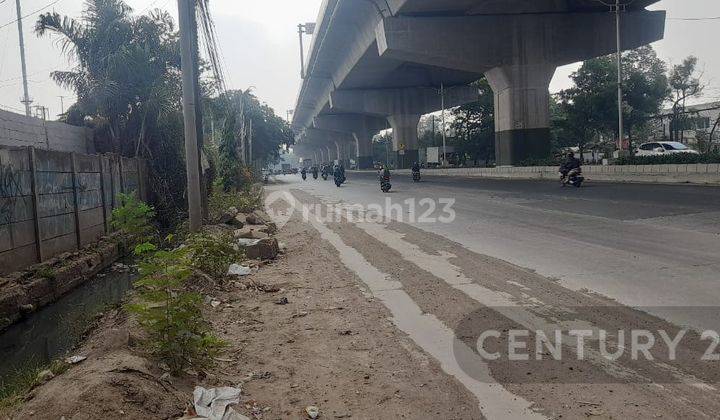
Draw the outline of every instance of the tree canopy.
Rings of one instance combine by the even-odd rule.
[[[556,98],[556,103],[551,105],[555,146],[583,146],[595,140],[600,136],[617,138],[618,128],[617,93],[617,66],[614,56],[607,56],[586,61],[578,70],[571,75],[574,86],[559,93]],[[650,119],[658,113],[668,94],[667,67],[650,45],[623,53],[623,114],[626,131],[631,140],[649,123]]]

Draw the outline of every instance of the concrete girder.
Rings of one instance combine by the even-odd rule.
[[[440,17],[385,17],[376,29],[380,57],[485,74],[495,94],[496,159],[497,165],[513,165],[530,158],[548,156],[550,148],[549,86],[557,66],[613,53],[616,47],[614,14],[597,12],[513,15]],[[622,48],[627,50],[651,43],[664,37],[665,11],[626,11],[622,17]]]
[[[381,89],[346,90],[335,90],[330,95],[330,112],[342,112],[363,114],[384,117],[397,114],[417,114],[422,115],[439,110],[442,106],[439,89],[423,87],[415,88]],[[478,97],[478,90],[470,86],[459,86],[447,91],[445,97],[445,106],[449,108],[476,101]]]
[[[542,14],[442,17],[385,17],[378,26],[376,33],[380,57],[471,72],[484,73],[492,68],[513,65],[552,64],[559,66],[613,53],[616,49],[615,22],[614,14],[605,13],[560,13]],[[666,12],[640,10],[623,12],[621,23],[623,50],[633,49],[663,39],[664,35]]]

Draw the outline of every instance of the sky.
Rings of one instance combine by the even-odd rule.
[[[285,116],[287,110],[292,109],[300,86],[297,23],[315,21],[322,0],[211,0],[211,7],[216,24],[229,88],[240,89],[252,88],[259,98],[275,109],[278,115]],[[665,40],[653,44],[661,58],[674,65],[690,54],[699,56],[704,81],[708,86],[703,102],[720,100],[720,51],[716,44],[720,36],[720,20],[677,20],[684,18],[701,18],[720,17],[720,0],[663,0],[651,7],[668,11]],[[42,105],[49,108],[52,120],[61,112],[61,95],[65,108],[75,100],[73,94],[58,87],[50,77],[50,71],[70,68],[72,64],[62,54],[55,40],[51,38],[38,38],[34,33],[34,25],[40,12],[55,11],[65,15],[77,16],[82,12],[83,0],[21,0],[23,15],[31,15],[23,19],[30,93],[35,105]],[[22,113],[22,88],[17,23],[11,23],[16,17],[15,0],[0,0],[0,108]],[[125,0],[137,12],[145,12],[152,8],[166,9],[176,16],[176,0]],[[568,77],[579,65],[571,65],[558,69],[551,85],[551,91],[555,92],[571,85]],[[306,48],[311,40],[306,36]]]

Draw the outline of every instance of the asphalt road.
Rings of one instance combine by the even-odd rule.
[[[691,186],[630,185],[589,182],[585,188],[563,188],[556,182],[429,177],[416,184],[407,176],[394,176],[392,193],[383,194],[373,173],[348,173],[348,182],[339,188],[329,181],[280,176],[270,190],[286,190],[293,195],[291,220],[302,220],[306,229],[320,233],[316,245],[332,252],[353,276],[340,279],[357,285],[369,299],[381,302],[390,314],[388,319],[420,349],[418,369],[425,369],[427,357],[439,362],[443,375],[450,376],[476,399],[481,416],[488,419],[605,417],[610,418],[713,418],[720,409],[718,359],[704,358],[714,350],[694,329],[720,331],[720,188]],[[509,337],[510,331],[525,331],[527,337],[537,337],[540,330],[562,342],[562,355],[554,356],[533,344],[521,343],[527,359],[513,358],[515,340]],[[682,331],[677,352],[664,349],[662,333]],[[498,335],[491,348],[498,351],[496,359],[479,350],[485,332]],[[572,331],[586,330],[592,350],[584,352]],[[620,358],[605,355],[602,343],[620,351]],[[653,350],[649,357],[639,357],[644,342]],[[461,418],[480,418],[471,413]]]
[[[368,206],[374,203],[386,206],[385,199],[404,205],[404,222],[429,233],[440,235],[478,254],[494,257],[537,272],[572,290],[590,290],[629,306],[646,308],[650,312],[680,324],[698,327],[712,327],[718,320],[701,315],[664,310],[663,306],[716,306],[720,301],[720,188],[705,186],[589,183],[582,188],[562,188],[555,182],[436,177],[424,177],[421,183],[413,183],[408,176],[393,176],[393,191],[386,195],[380,192],[376,176],[371,173],[348,173],[348,182],[338,189],[331,181],[313,180],[302,182],[299,176],[278,177],[278,181],[321,198],[325,202]],[[423,200],[454,199],[455,219],[449,223],[408,220],[410,208],[405,199]],[[440,204],[432,215],[441,215]]]

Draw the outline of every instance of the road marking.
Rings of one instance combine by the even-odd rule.
[[[409,336],[415,343],[439,362],[443,371],[457,379],[470,392],[477,398],[479,408],[485,417],[495,419],[545,419],[545,416],[532,410],[532,403],[510,392],[492,378],[489,367],[485,361],[464,343],[455,337],[454,333],[432,314],[424,313],[406,292],[402,290],[402,284],[398,281],[391,280],[391,276],[379,270],[369,262],[355,249],[347,245],[338,234],[329,228],[317,218],[311,217],[306,221],[317,230],[323,239],[335,247],[344,265],[354,272],[391,313],[394,325]],[[456,357],[466,361],[471,361],[474,371],[472,377],[459,366]],[[296,209],[303,211],[300,203],[296,198],[295,203]],[[482,382],[474,378],[483,378]]]

